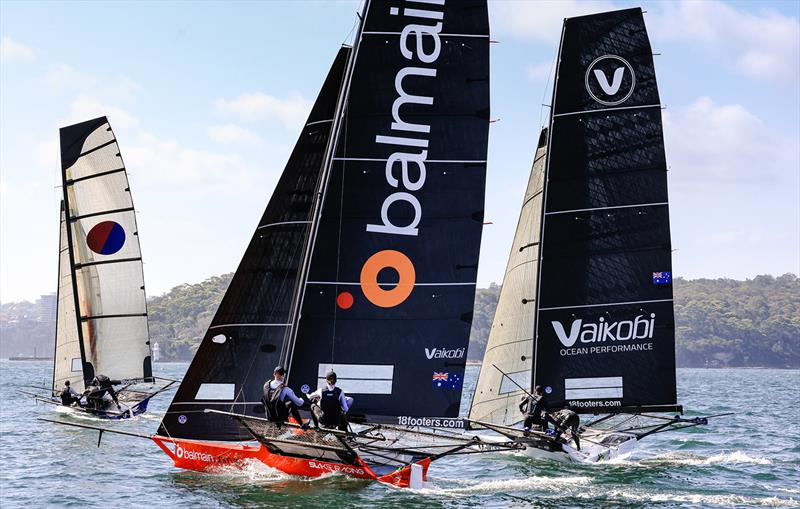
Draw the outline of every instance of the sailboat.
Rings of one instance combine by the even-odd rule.
[[[116,404],[106,390],[103,398],[93,399],[92,395],[67,408],[72,411],[113,419],[127,418],[145,412],[150,399],[173,383],[160,384],[153,375],[152,369],[142,262],[135,214],[126,171],[115,136],[105,116],[60,129],[63,199],[61,203],[56,332],[51,396],[38,400],[61,405],[59,395],[67,381],[79,396],[95,381],[107,379],[117,398]]]
[[[473,306],[482,226],[489,118],[488,18],[486,1],[366,1],[353,46],[340,49],[273,194],[203,340],[153,440],[182,468],[204,471],[250,458],[293,475],[316,476],[334,471],[404,487],[424,476],[433,458],[501,448],[448,430],[411,430],[409,426],[461,428],[458,415]],[[276,365],[287,367],[287,383],[307,392],[318,386],[331,368],[338,374],[339,386],[356,400],[349,414],[352,430],[300,429],[296,423],[279,426],[266,420],[261,389]],[[457,353],[438,356],[438,350]]]
[[[628,453],[638,441],[654,433],[706,424],[708,418],[682,418],[683,408],[677,403],[671,249],[667,179],[660,103],[652,54],[641,8],[564,19],[548,127],[541,132],[490,335],[468,417],[473,427],[491,429],[526,446],[531,456],[595,462]],[[550,433],[521,430],[520,400],[534,392],[539,385],[549,406],[595,416],[592,421],[572,430],[557,427]]]

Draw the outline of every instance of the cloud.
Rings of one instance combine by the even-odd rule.
[[[695,2],[691,0],[674,3],[662,3],[648,21],[654,38],[669,41],[683,41],[720,57],[724,63],[736,73],[762,79],[779,79],[796,83],[798,79],[800,54],[800,23],[797,18],[788,17],[772,10],[764,9],[756,13],[744,12],[719,1]]]
[[[258,135],[251,131],[234,124],[230,124],[211,126],[207,129],[207,133],[210,139],[218,143],[231,144],[237,143],[252,144],[258,145],[264,143]]]
[[[130,129],[139,126],[139,119],[130,113],[120,108],[91,97],[85,96],[78,96],[70,105],[70,113],[68,117],[59,121],[59,126],[68,125],[80,122],[101,116],[107,116],[113,129]]]
[[[501,35],[505,34],[519,39],[543,42],[555,46],[559,40],[564,18],[612,10],[616,8],[611,2],[603,1],[551,0],[541,0],[534,2],[490,2],[490,17],[492,29]]]
[[[276,120],[280,122],[289,130],[296,131],[304,122],[313,104],[296,92],[291,92],[286,99],[281,99],[259,92],[253,93],[243,93],[233,100],[217,99],[214,105],[217,112],[224,115],[230,115],[245,121],[264,120]]]
[[[50,66],[46,74],[46,80],[53,89],[70,93],[75,92],[84,95],[90,95],[110,100],[117,100],[130,98],[136,92],[143,88],[128,77],[120,75],[115,78],[102,78],[98,76],[81,72],[66,63]]]
[[[707,97],[700,97],[686,107],[665,111],[664,120],[666,143],[671,168],[678,171],[681,180],[713,182],[719,184],[733,181],[748,182],[764,182],[781,180],[792,175],[800,165],[798,141],[771,131],[765,123],[741,105],[735,104],[719,105]]]
[[[7,36],[3,36],[0,40],[0,60],[6,61],[13,60],[32,60],[35,55],[33,49]]]

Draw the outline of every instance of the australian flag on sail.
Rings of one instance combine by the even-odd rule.
[[[462,379],[460,375],[455,373],[441,372],[433,372],[432,383],[433,388],[456,389],[460,388]]]
[[[663,285],[671,283],[671,272],[652,272],[652,280],[654,285]]]

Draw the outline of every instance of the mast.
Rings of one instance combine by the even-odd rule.
[[[58,244],[59,256],[57,275],[56,310],[56,325],[54,335],[54,344],[53,367],[52,381],[53,391],[55,394],[56,384],[56,365],[58,361],[57,351],[58,349],[58,306],[60,294],[61,278],[61,246],[64,239],[62,239],[62,222],[64,219],[64,202],[62,198],[60,202],[59,223],[59,240]]]
[[[312,215],[310,232],[306,242],[300,274],[298,278],[289,322],[291,325],[287,332],[289,340],[284,342],[283,349],[281,353],[281,363],[287,369],[286,380],[287,384],[291,375],[291,367],[302,307],[305,295],[305,287],[308,276],[309,267],[319,227],[319,221],[326,195],[334,153],[338,142],[341,124],[345,109],[353,70],[359,47],[368,8],[371,0],[365,0],[359,20],[358,26],[345,70],[343,85],[340,89],[332,124],[330,136],[325,150],[320,186],[316,192],[316,198]]]
[[[94,374],[87,373],[86,356],[80,307],[80,303],[76,275],[75,265],[74,246],[72,234],[72,221],[70,213],[70,208],[67,173],[67,169],[62,158],[62,182],[64,209],[64,216],[69,257],[70,273],[76,317],[78,336],[84,379],[84,384],[88,386]],[[62,146],[62,154],[65,147]]]
[[[554,118],[562,54],[562,50],[566,28],[566,18],[562,24],[562,31],[557,55],[556,70],[550,107],[546,154],[544,174],[542,209],[540,228],[540,238],[538,248],[538,263],[536,287],[536,298],[534,304],[534,320],[533,324],[534,336],[532,358],[533,358],[532,369],[531,384],[530,388],[532,392],[537,383],[537,361],[538,343],[539,335],[538,330],[541,287],[541,275],[543,256],[542,257],[545,232],[545,224],[547,205],[547,193],[550,167],[551,145],[553,137]]]

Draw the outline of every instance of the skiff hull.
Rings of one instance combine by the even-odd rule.
[[[355,478],[373,480],[399,487],[408,487],[411,479],[411,464],[384,475],[379,475],[374,471],[357,455],[353,463],[324,461],[311,458],[295,457],[271,453],[263,444],[247,445],[171,438],[157,435],[152,435],[151,439],[172,459],[176,467],[189,470],[204,472],[213,472],[223,467],[242,467],[251,459],[290,475],[306,477],[319,477],[326,474],[339,473]],[[423,481],[427,476],[427,472],[431,459],[427,458],[415,462],[422,468]]]

